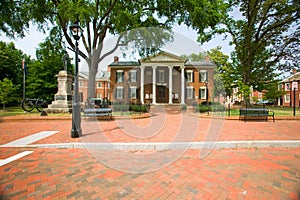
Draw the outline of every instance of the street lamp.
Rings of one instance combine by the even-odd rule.
[[[78,72],[78,61],[79,63],[78,54],[78,41],[80,38],[82,32],[82,28],[79,25],[77,21],[76,23],[71,25],[69,28],[73,37],[75,40],[75,64],[74,83],[74,88],[72,106],[72,125],[71,136],[72,138],[76,138],[82,136],[81,123],[80,107],[79,100],[79,95]]]

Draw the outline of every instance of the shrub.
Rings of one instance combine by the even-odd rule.
[[[217,111],[225,111],[225,107],[218,102],[203,102],[196,107],[196,112],[202,112]]]

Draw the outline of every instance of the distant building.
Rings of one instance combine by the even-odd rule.
[[[110,72],[106,71],[101,71],[96,74],[95,89],[95,94],[94,98],[102,98],[100,99],[106,98],[110,99],[110,93],[111,95],[110,86],[110,82],[109,78],[110,76]],[[87,98],[88,90],[88,72],[80,72],[79,75],[79,86],[80,98],[81,102],[85,102]]]
[[[282,90],[285,91],[285,94],[278,99],[278,106],[292,106],[296,105],[296,107],[300,107],[300,95],[299,90],[300,76],[300,72],[293,71],[295,73],[283,79],[278,86],[278,90]],[[295,87],[295,92],[294,90]]]
[[[136,61],[119,61],[118,57],[114,57],[114,62],[108,66],[110,73],[110,84],[111,98],[112,102],[135,103],[168,104],[192,104],[196,102],[199,103],[206,101],[212,101],[214,84],[213,78],[215,66],[207,55],[203,62],[190,62],[178,56],[165,52],[161,52],[148,58],[147,58]]]

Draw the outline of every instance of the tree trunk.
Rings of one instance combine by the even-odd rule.
[[[95,68],[89,71],[88,86],[88,96],[86,97],[94,98],[95,96],[95,86],[96,82],[95,79],[97,72],[97,71]]]

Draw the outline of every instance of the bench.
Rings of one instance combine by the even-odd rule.
[[[263,119],[267,121],[268,120],[268,116],[271,116],[273,118],[273,122],[275,122],[274,113],[275,112],[268,110],[270,109],[264,108],[240,108],[239,113],[239,120],[245,119],[243,120],[246,121],[248,119],[256,120]]]
[[[107,117],[107,119],[112,120],[112,109],[110,108],[86,108],[82,111],[84,112],[84,117]]]

